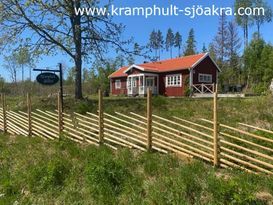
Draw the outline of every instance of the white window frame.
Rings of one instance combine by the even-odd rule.
[[[146,82],[145,80],[145,84],[148,88],[147,81],[148,80],[153,80],[153,85],[148,87],[154,87],[155,85],[155,81],[154,77],[147,77],[145,78]]]
[[[132,80],[131,83],[131,87],[135,88],[136,86],[137,88],[137,78],[136,77],[132,77],[131,80]]]
[[[212,74],[208,74],[200,73],[198,75],[198,81],[201,83],[212,83]]]
[[[115,89],[121,89],[121,81],[122,80],[119,79],[115,80]]]
[[[182,74],[173,74],[171,75],[166,75],[165,79],[165,83],[166,87],[182,87]]]

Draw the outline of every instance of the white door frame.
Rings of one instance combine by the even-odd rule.
[[[147,78],[153,78],[153,82],[152,91],[153,94],[159,94],[159,76],[158,74],[150,73],[142,73],[138,74],[133,74],[128,76],[127,79],[127,91],[128,95],[138,94],[142,95],[146,94],[147,90],[146,81]],[[139,93],[133,93],[133,81],[135,78],[136,80],[138,76],[138,86],[137,84],[138,89],[137,92]],[[155,76],[157,79],[157,85],[155,85]],[[140,80],[142,77],[142,81],[143,85],[140,85]],[[155,89],[156,86],[156,91]],[[130,88],[129,86],[130,84]]]

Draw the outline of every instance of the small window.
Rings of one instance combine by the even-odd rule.
[[[210,74],[200,74],[199,72],[199,80],[198,78],[199,82],[206,83],[212,83],[212,75]]]
[[[121,80],[115,80],[115,88],[117,89],[121,89]]]
[[[182,83],[182,75],[180,74],[176,74],[178,75],[167,75],[166,78],[166,87],[181,87]]]

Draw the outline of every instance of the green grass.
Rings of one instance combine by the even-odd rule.
[[[273,99],[272,95],[267,96],[242,98],[223,98],[219,99],[219,118],[220,122],[229,124],[230,125],[234,125],[238,122],[242,122],[267,128],[272,130],[273,114]],[[212,99],[202,99],[180,98],[168,98],[160,96],[155,96],[152,101],[153,107],[153,113],[169,117],[174,116],[178,116],[183,118],[195,120],[201,118],[213,119],[213,108]],[[104,98],[104,108],[105,112],[112,113],[116,111],[125,113],[132,112],[136,112],[144,115],[146,112],[146,98],[113,97]],[[75,100],[70,97],[65,97],[64,106],[65,112],[71,113],[75,112],[84,113],[88,111],[95,113],[97,109],[98,100],[96,96],[91,96],[80,101]],[[57,109],[57,102],[56,95],[52,97],[33,97],[33,109],[52,110]],[[19,96],[21,97],[7,97],[7,104],[10,110],[26,110],[25,97]]]
[[[39,138],[13,137],[0,135],[0,204],[163,204],[264,204],[272,202],[272,197],[258,197],[259,193],[273,194],[273,179],[266,176],[259,176],[237,171],[216,169],[202,162],[197,161],[185,162],[171,155],[164,155],[157,153],[145,153],[134,150],[123,149],[113,151],[105,147],[97,147],[77,144],[68,140],[56,141],[45,141]]]

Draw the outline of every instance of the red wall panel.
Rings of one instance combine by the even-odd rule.
[[[207,57],[195,67],[193,71],[193,84],[199,84],[203,83],[198,81],[198,77],[199,73],[206,74],[211,74],[212,76],[212,83],[216,83],[217,81],[217,68],[213,62],[209,57]]]
[[[127,93],[127,84],[126,86],[127,81],[127,77],[124,77],[120,78],[112,78],[110,79],[111,85],[111,94],[114,95],[126,95]],[[121,80],[121,87],[120,89],[116,89],[115,86],[115,80]]]

